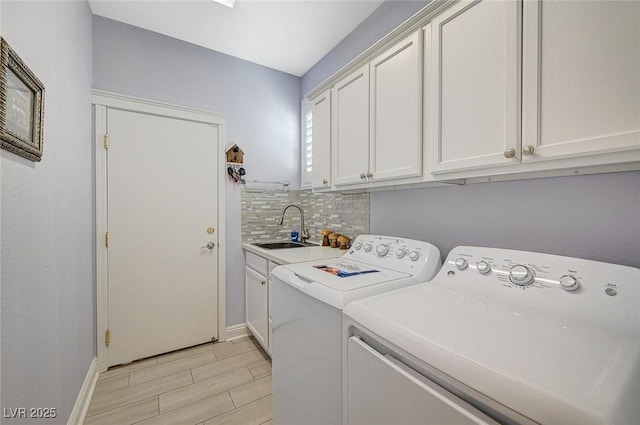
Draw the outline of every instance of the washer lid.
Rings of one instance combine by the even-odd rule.
[[[278,266],[272,272],[272,276],[283,282],[296,288],[323,302],[341,310],[349,303],[355,300],[405,286],[418,283],[408,274],[352,261],[346,261],[340,258],[324,261],[322,260]]]
[[[636,335],[614,333],[584,322],[575,322],[568,316],[555,316],[493,300],[483,299],[476,295],[441,286],[436,278],[431,283],[416,285],[405,289],[355,302],[346,307],[344,313],[349,317],[406,352],[498,402],[540,423],[640,423],[638,396],[640,392],[640,338]]]
[[[292,271],[300,277],[308,281],[318,283],[327,287],[335,291],[352,291],[365,287],[404,278],[411,277],[409,274],[387,269],[358,262],[346,260],[339,258],[332,259],[286,265],[285,267]]]

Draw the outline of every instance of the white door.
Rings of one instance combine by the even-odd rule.
[[[369,69],[367,64],[338,82],[332,90],[332,156],[333,184],[337,186],[342,185],[366,182],[369,165]]]
[[[312,100],[312,164],[312,188],[325,188],[330,187],[331,173],[331,101],[330,90],[328,90]]]
[[[217,270],[218,266],[217,227],[217,127],[213,125],[140,113],[107,109],[107,130],[110,140],[107,156],[107,214],[109,238],[108,255],[108,328],[111,336],[108,351],[108,366],[114,365],[209,341],[217,336]],[[210,226],[215,230],[211,235],[207,230]]]
[[[637,149],[640,145],[640,1],[594,1],[580,2],[558,1],[526,1],[524,10],[523,71],[523,146],[528,147],[523,163]]]
[[[519,163],[520,145],[519,122],[520,115],[519,80],[520,1],[504,1],[478,0],[459,2],[434,18],[430,26],[433,54],[430,72],[426,74],[429,87],[426,93],[431,105],[430,112],[433,116],[431,135],[434,148],[433,173],[478,168],[497,165],[511,165]]]
[[[370,153],[369,168],[374,180],[383,180],[418,176],[422,174],[422,67],[421,55],[422,51],[420,32],[416,31],[372,60],[370,64],[370,94],[371,98],[370,135]]]

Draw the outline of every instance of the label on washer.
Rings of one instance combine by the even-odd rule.
[[[312,267],[325,271],[341,278],[354,276],[364,274],[380,272],[378,270],[366,268],[351,264],[345,263],[335,263],[331,264],[316,265]]]

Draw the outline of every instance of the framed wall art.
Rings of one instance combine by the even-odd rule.
[[[4,39],[0,39],[1,64],[0,73],[0,142],[2,148],[32,161],[41,161],[43,152],[44,86],[41,82],[12,49]]]

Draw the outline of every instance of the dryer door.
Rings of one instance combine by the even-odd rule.
[[[450,424],[466,425],[475,424],[486,424],[497,425],[498,423],[471,406],[390,356],[384,356],[355,336],[348,339],[348,356],[345,410],[346,425],[379,425]]]

